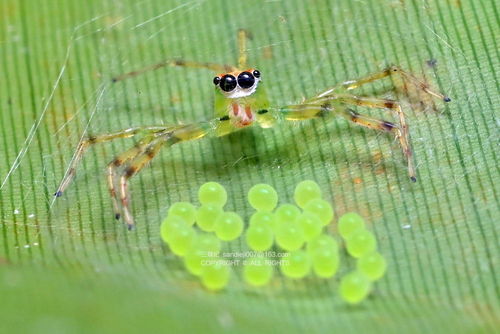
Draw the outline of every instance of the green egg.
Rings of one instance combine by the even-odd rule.
[[[339,218],[338,226],[338,230],[341,236],[346,240],[354,231],[365,228],[365,223],[362,217],[356,213],[350,212],[343,215]]]
[[[321,190],[318,184],[311,180],[306,180],[297,184],[294,193],[294,199],[299,207],[304,208],[306,204],[310,201],[314,199],[320,199],[322,194]]]
[[[195,209],[194,205],[188,202],[176,202],[178,203],[175,203],[169,208],[168,213],[170,215],[175,215],[180,217],[185,220],[186,224],[193,225],[195,221],[196,207]]]
[[[196,223],[200,229],[207,232],[211,232],[215,230],[215,223],[217,219],[223,212],[222,208],[217,205],[211,204],[203,204],[196,212]]]
[[[218,238],[224,241],[230,241],[235,239],[239,237],[242,233],[244,228],[244,224],[242,219],[237,213],[233,212],[223,212],[217,219],[215,225],[215,232]]]
[[[354,231],[346,241],[346,245],[347,251],[350,255],[356,258],[359,258],[365,255],[373,252],[376,250],[377,244],[375,237],[372,232],[364,229]]]
[[[255,210],[260,211],[265,211],[270,212],[276,207],[278,200],[278,195],[275,189],[271,186],[267,184],[257,184],[250,189],[248,193],[248,200],[250,204]]]
[[[209,290],[216,291],[220,290],[227,286],[230,279],[231,273],[230,267],[228,265],[215,262],[216,263],[203,265],[200,274],[201,281],[204,287]]]
[[[311,269],[311,259],[307,252],[303,250],[297,250],[286,254],[289,256],[284,256],[280,258],[280,269],[282,273],[286,276],[291,278],[298,279],[302,278],[306,276],[310,273]]]
[[[263,222],[258,221],[250,225],[246,231],[245,236],[246,242],[250,249],[257,251],[263,251],[268,250],[272,247],[274,240],[274,234],[271,226]]]
[[[351,304],[357,304],[364,300],[369,294],[372,286],[370,280],[360,272],[354,271],[342,277],[339,288],[342,299]]]
[[[198,197],[201,204],[205,205],[209,204],[217,206],[221,208],[226,204],[227,200],[227,193],[224,187],[220,184],[216,182],[207,182],[200,187],[198,193]]]
[[[360,257],[357,261],[357,267],[358,271],[362,273],[371,280],[374,281],[380,279],[385,273],[387,269],[387,263],[384,257],[380,253],[376,252],[371,252],[373,253],[366,254]]]
[[[305,205],[304,210],[305,212],[309,212],[317,215],[320,219],[324,225],[328,225],[332,221],[334,217],[334,213],[331,204],[326,201],[322,199],[315,199],[310,201]]]
[[[256,286],[263,286],[269,283],[272,278],[273,274],[273,268],[268,259],[265,257],[259,256],[261,257],[254,257],[246,259],[244,264],[243,273],[244,279],[249,285]]]

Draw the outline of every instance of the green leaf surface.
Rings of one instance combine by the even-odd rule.
[[[251,333],[260,332],[411,332],[490,333],[500,327],[499,243],[498,84],[499,62],[497,5],[494,1],[388,0],[362,1],[340,0],[269,0],[239,1],[219,0],[27,1],[2,0],[0,4],[0,326],[4,333],[175,332]],[[245,193],[255,183],[269,183],[277,189],[282,203],[293,201],[293,186],[303,179],[316,179],[338,215],[353,210],[364,216],[377,237],[380,251],[388,260],[388,274],[376,284],[371,297],[358,307],[349,307],[338,297],[338,279],[291,281],[277,274],[268,288],[249,288],[237,269],[225,292],[208,293],[161,243],[158,226],[171,203],[195,200],[199,185],[214,180],[228,188],[228,209],[242,214],[247,221],[252,212]],[[274,106],[296,103],[342,81],[357,78],[396,63],[451,96],[452,102],[419,103],[403,98],[418,169],[418,183],[410,183],[400,150],[390,137],[353,126],[343,119],[305,121],[267,129],[251,128],[224,138],[183,143],[163,152],[132,181],[131,186],[137,229],[131,233],[114,220],[105,177],[106,163],[135,142],[129,139],[96,146],[85,156],[76,178],[64,196],[54,202],[53,194],[66,171],[81,137],[110,132],[133,126],[192,122],[213,118],[213,73],[207,70],[164,68],[113,85],[110,80],[115,75],[172,58],[229,63],[237,61],[236,30],[246,28],[253,34],[248,47],[250,63],[261,71]],[[364,95],[393,96],[390,79],[362,90]],[[247,250],[242,240],[231,241],[229,251]],[[355,267],[353,260],[341,263],[341,275]],[[371,111],[371,115],[391,119],[386,111]]]

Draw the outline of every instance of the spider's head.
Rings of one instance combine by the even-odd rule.
[[[213,82],[218,89],[223,93],[225,97],[230,98],[240,98],[249,96],[253,94],[256,90],[259,83],[261,79],[261,75],[259,71],[255,69],[250,69],[245,71],[237,72],[233,72],[217,75],[213,80]]]

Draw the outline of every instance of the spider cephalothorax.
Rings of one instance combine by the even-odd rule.
[[[179,66],[210,69],[219,74],[212,81],[216,85],[214,103],[215,118],[188,124],[175,124],[155,126],[139,126],[112,133],[93,136],[80,142],[73,160],[55,195],[60,197],[75,175],[77,166],[87,148],[93,144],[107,142],[115,139],[142,136],[133,147],[114,158],[108,165],[108,183],[116,218],[123,217],[130,230],[135,225],[130,207],[129,179],[140,171],[162,148],[183,142],[209,137],[221,137],[240,130],[253,124],[257,124],[263,128],[269,128],[282,121],[299,121],[326,116],[328,114],[340,116],[353,123],[366,128],[390,133],[397,139],[407,162],[409,178],[416,182],[416,172],[413,164],[408,127],[401,105],[398,101],[374,97],[361,96],[350,92],[361,86],[387,77],[398,76],[406,83],[410,83],[424,92],[449,102],[449,98],[430,89],[428,84],[419,80],[409,73],[398,67],[393,66],[358,79],[346,81],[300,103],[283,106],[270,106],[264,84],[260,84],[261,76],[260,72],[253,68],[241,70],[247,68],[247,52],[246,41],[248,33],[242,29],[238,33],[238,47],[239,51],[238,66],[224,65],[214,63],[179,60],[167,60],[157,64],[113,78],[114,83],[145,72],[167,66]],[[385,109],[392,112],[398,123],[394,123],[365,115],[352,109],[356,107],[362,107],[376,109]]]
[[[256,114],[260,108],[267,108],[267,97],[265,91],[262,87],[258,87],[261,80],[261,73],[256,69],[251,68],[246,70],[236,70],[220,74],[213,78],[213,82],[216,87],[215,111],[220,114],[229,116],[232,125],[237,128],[242,128],[251,125],[256,119]]]
[[[261,79],[261,75],[259,71],[255,69],[250,69],[243,71],[238,71],[217,75],[213,80],[213,82],[217,88],[223,93],[225,97],[234,99],[239,98],[246,97],[253,94],[256,90],[259,83]]]

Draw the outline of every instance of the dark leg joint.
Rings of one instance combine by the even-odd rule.
[[[417,180],[415,176],[411,176],[410,178],[412,182],[416,182]]]
[[[322,105],[320,110],[316,115],[316,117],[324,117],[329,114],[332,109],[331,105],[330,103],[326,103]]]
[[[121,215],[120,213],[115,213],[115,219],[118,220],[120,219]]]
[[[355,111],[351,109],[349,109],[349,112],[351,116],[351,120],[354,122],[356,122],[357,118],[358,120],[359,115],[360,114]]]
[[[137,168],[135,167],[128,167],[125,171],[125,175],[128,179],[129,178],[134,175],[137,171]]]
[[[225,116],[224,116],[218,119],[221,121],[226,121],[230,119],[231,118],[227,115]]]
[[[61,197],[63,193],[63,192],[58,190],[58,192],[57,190],[54,194],[55,197]]]
[[[152,159],[155,155],[155,154],[154,150],[150,147],[149,147],[145,150],[145,154],[149,157],[148,158]]]
[[[444,102],[449,102],[452,100],[448,97],[446,96],[443,98]]]
[[[388,101],[384,103],[384,106],[387,108],[392,109],[396,106],[396,102],[394,101]]]
[[[174,63],[176,66],[183,66],[187,63],[183,60],[182,60],[178,59],[180,60],[175,60]]]
[[[424,91],[429,89],[429,85],[426,83],[422,83],[420,86]]]
[[[383,121],[382,124],[383,129],[389,131],[393,131],[391,130],[395,128],[395,124],[391,122],[385,121]]]

